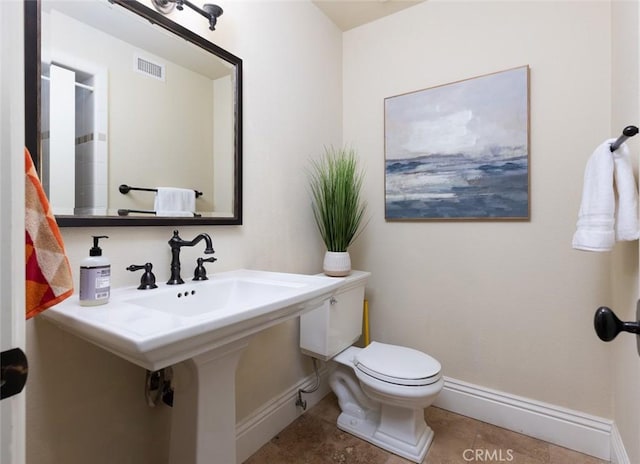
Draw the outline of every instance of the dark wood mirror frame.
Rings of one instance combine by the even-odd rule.
[[[234,170],[233,215],[229,217],[201,217],[187,218],[123,216],[56,216],[57,224],[62,227],[142,226],[187,225],[242,225],[242,59],[234,55],[134,0],[108,0],[112,3],[117,4],[197,46],[230,63],[235,67],[234,124],[234,139],[235,145]],[[40,0],[25,0],[25,127],[25,145],[30,152],[36,167],[40,167],[40,96],[41,54],[40,50],[41,28],[41,9]]]

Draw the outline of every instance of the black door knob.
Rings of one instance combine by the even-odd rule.
[[[27,380],[28,372],[28,363],[25,353],[19,348],[14,348],[0,353],[0,400],[8,398],[21,392]]]
[[[594,324],[595,330],[599,338],[604,341],[611,341],[622,331],[638,334],[640,334],[640,322],[624,322],[619,319],[609,307],[601,307],[596,310],[594,318]]]

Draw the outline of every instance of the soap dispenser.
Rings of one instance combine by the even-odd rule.
[[[102,250],[99,246],[99,239],[104,238],[108,238],[108,236],[93,236],[93,246],[89,252],[89,256],[82,260],[80,266],[80,285],[79,298],[81,306],[93,306],[105,304],[108,302],[110,294],[110,263],[108,259],[102,255]]]

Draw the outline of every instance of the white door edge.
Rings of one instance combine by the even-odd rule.
[[[4,351],[16,347],[25,350],[25,321],[24,208],[24,58],[24,3],[16,1],[0,1],[0,43],[12,45],[3,47],[0,63],[0,286],[0,349]],[[0,402],[0,461],[4,464],[25,464],[25,396],[24,392]]]

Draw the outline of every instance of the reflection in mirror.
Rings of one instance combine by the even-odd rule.
[[[106,0],[76,1],[41,0],[40,156],[39,163],[41,179],[59,223],[63,225],[241,224],[241,60],[135,1],[117,1],[114,5]],[[155,190],[162,187],[179,188],[194,192],[195,210],[186,215],[168,212],[168,217],[158,217]],[[132,187],[123,193],[122,184]]]

